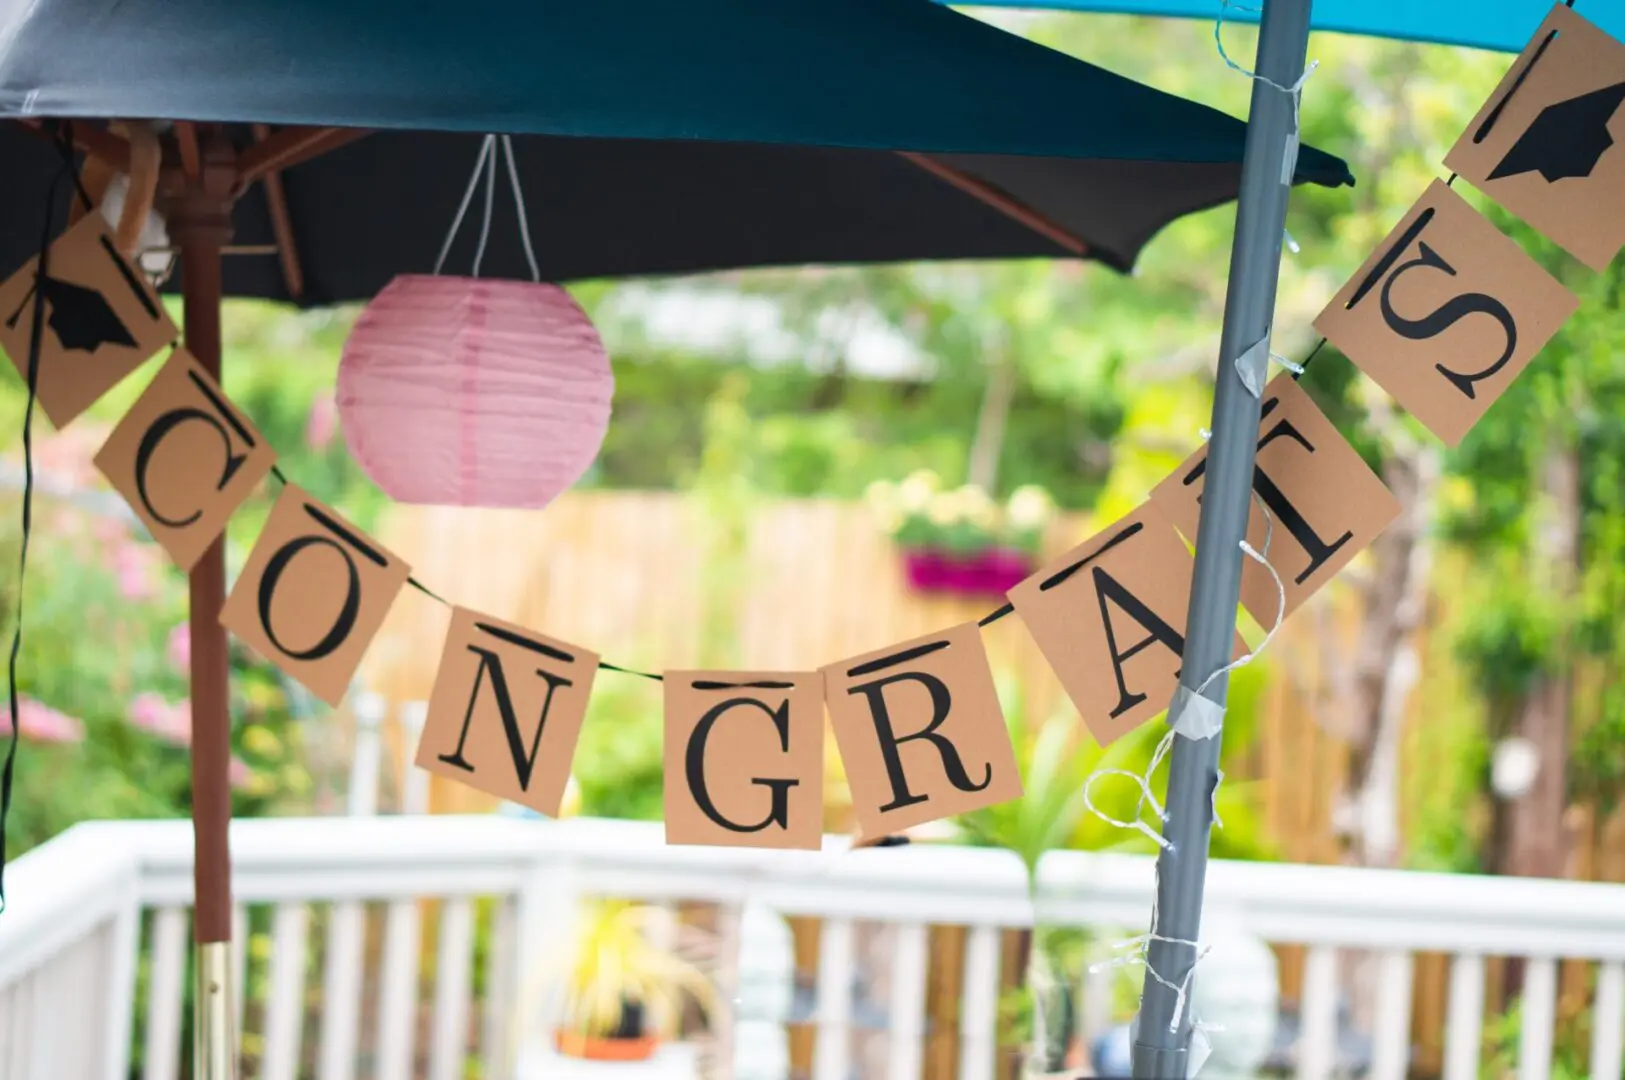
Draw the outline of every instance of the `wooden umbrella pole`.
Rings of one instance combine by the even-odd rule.
[[[230,764],[229,656],[226,631],[218,620],[225,598],[224,534],[209,547],[190,574],[190,673],[192,732],[191,776],[193,793],[196,980],[193,1077],[197,1080],[236,1080],[231,985],[232,890],[228,832],[231,815]],[[219,379],[221,364],[222,250],[231,237],[231,200],[236,178],[232,148],[219,136],[205,142],[195,169],[182,169],[173,179],[177,189],[166,202],[168,230],[180,250],[186,347],[209,373]]]

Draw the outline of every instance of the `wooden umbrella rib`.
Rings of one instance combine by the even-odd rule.
[[[304,280],[285,192],[280,171],[272,170],[264,173],[262,177],[267,206],[276,243],[276,248],[284,278],[284,283],[290,298],[297,301],[304,293]],[[253,131],[258,145],[263,145],[272,137],[268,125],[254,124]],[[239,183],[241,183],[241,161],[239,161]]]
[[[367,129],[323,127],[294,127],[281,129],[266,135],[240,155],[238,163],[238,182],[241,189],[272,173],[288,168],[335,149],[370,133]]]
[[[114,172],[126,172],[130,167],[130,149],[128,141],[103,129],[85,123],[73,125],[72,140],[77,148],[105,163]],[[12,121],[26,131],[45,139],[53,138],[40,121],[31,119]]]
[[[1077,256],[1087,256],[1089,245],[1057,223],[995,186],[924,154],[900,151],[901,157],[984,203]]]

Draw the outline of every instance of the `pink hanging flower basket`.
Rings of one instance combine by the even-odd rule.
[[[916,548],[904,552],[905,575],[911,587],[918,591],[930,593],[946,593],[968,596],[1001,596],[1029,575],[1033,569],[1032,559],[1024,552],[1007,548],[991,548],[970,556],[962,556],[931,548]]]
[[[421,504],[541,508],[580,479],[599,453],[610,416],[614,380],[607,355],[592,322],[564,289],[550,284],[442,276],[405,275],[395,278],[363,311],[345,347],[338,375],[336,399],[343,433],[352,454],[379,487],[397,501]]]

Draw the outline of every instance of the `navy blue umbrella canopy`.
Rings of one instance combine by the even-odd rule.
[[[1156,231],[1179,216],[1235,197],[1246,127],[1234,118],[1075,60],[924,0],[419,0],[0,0],[0,118],[0,157],[8,177],[8,210],[0,214],[0,265],[15,266],[32,253],[55,150],[25,123],[45,117],[91,123],[114,117],[226,124],[246,158],[255,138],[296,125],[370,131],[280,173],[304,284],[293,298],[274,257],[228,259],[227,292],[314,304],[371,297],[395,272],[429,271],[487,132],[511,133],[543,277],[553,280],[702,271],[733,267],[942,258],[1085,256],[1125,271]],[[483,270],[495,276],[528,276],[504,191]],[[272,245],[277,238],[263,192],[255,185],[236,204],[236,244]],[[1352,181],[1340,159],[1305,148],[1297,180],[1332,186]],[[467,270],[473,237],[448,260],[447,270]]]

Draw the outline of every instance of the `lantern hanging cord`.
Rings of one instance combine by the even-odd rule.
[[[528,216],[511,135],[487,135],[483,138],[471,177],[434,265],[433,274],[439,275],[466,217],[475,193],[483,178],[485,191],[481,226],[472,267],[472,276],[478,277],[488,245],[494,205],[499,139],[501,155],[504,159],[512,190],[521,244],[534,282],[541,282],[541,273],[528,226]]]

